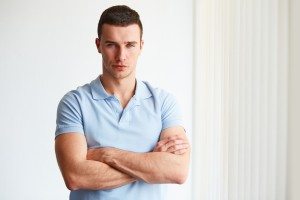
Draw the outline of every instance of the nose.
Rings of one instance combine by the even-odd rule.
[[[127,57],[126,53],[127,55],[126,50],[126,49],[122,47],[120,47],[118,52],[117,55],[117,60],[120,61],[125,61],[126,59],[126,55]]]

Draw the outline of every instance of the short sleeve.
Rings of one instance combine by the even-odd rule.
[[[170,94],[167,94],[163,102],[162,107],[162,116],[161,114],[162,120],[162,130],[174,126],[183,126],[183,123],[181,111],[177,102],[174,96]]]
[[[57,110],[56,126],[55,137],[63,133],[72,132],[84,133],[83,128],[82,117],[79,104],[78,101],[75,96],[72,92],[69,92],[63,97],[59,103]]]

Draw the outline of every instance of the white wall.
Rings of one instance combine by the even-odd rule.
[[[92,80],[100,73],[100,56],[97,52],[94,45],[97,23],[101,12],[110,5],[127,3],[140,13],[144,25],[145,47],[138,66],[138,77],[170,91],[177,97],[183,109],[188,132],[191,132],[192,96],[192,0],[185,1],[175,0],[163,0],[158,3],[154,1],[97,1],[76,1],[66,0],[62,1],[36,0],[21,1],[13,0],[1,0],[0,5],[0,56],[0,89],[1,93],[0,104],[0,121],[2,129],[0,135],[0,200],[13,199],[44,199],[67,199],[68,191],[65,187],[57,165],[54,153],[54,137],[56,108],[60,99],[66,92]],[[169,199],[190,199],[190,180],[184,186],[172,186],[169,191]]]
[[[289,82],[289,128],[288,151],[287,176],[287,200],[300,200],[300,192],[299,188],[300,182],[300,158],[299,154],[300,150],[300,105],[299,107],[300,99],[300,88],[299,90],[300,82],[300,43],[300,26],[299,22],[300,16],[299,9],[300,11],[300,2],[297,0],[290,0],[290,59]]]

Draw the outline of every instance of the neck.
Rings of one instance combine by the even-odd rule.
[[[125,107],[135,92],[136,82],[135,77],[129,77],[121,79],[110,79],[110,78],[103,75],[101,75],[100,78],[100,80],[103,86],[107,93],[111,94],[117,97],[122,105],[123,109]]]

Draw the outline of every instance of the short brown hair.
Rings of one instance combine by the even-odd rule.
[[[98,33],[98,38],[100,38],[102,33],[102,28],[103,24],[106,24],[120,26],[126,26],[134,24],[138,25],[140,29],[140,38],[142,38],[143,32],[143,27],[140,18],[139,14],[136,11],[125,5],[116,5],[118,6],[113,6],[108,8],[102,13],[98,23],[98,29],[97,27]]]

